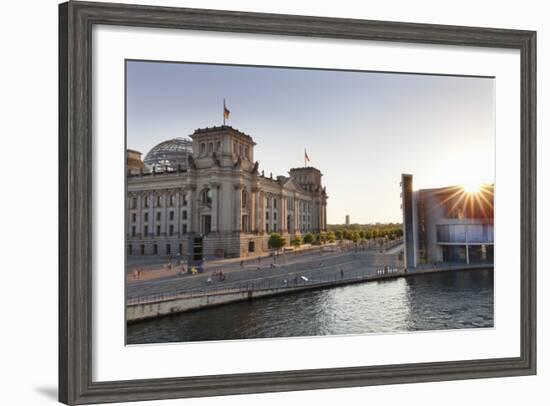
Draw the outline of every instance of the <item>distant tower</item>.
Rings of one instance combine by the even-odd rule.
[[[345,216],[345,222],[346,226],[349,226],[350,224],[350,216],[349,214]]]

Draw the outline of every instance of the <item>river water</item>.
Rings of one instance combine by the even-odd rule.
[[[365,283],[258,299],[169,316],[158,319],[129,324],[127,328],[127,344],[175,342],[304,336],[359,334],[451,329],[493,327],[493,270],[477,270],[473,271],[449,272]]]

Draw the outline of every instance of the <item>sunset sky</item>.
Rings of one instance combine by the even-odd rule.
[[[452,185],[494,182],[494,79],[486,78],[254,67],[128,61],[127,66],[127,146],[145,154],[155,145],[167,139],[190,136],[195,129],[223,124],[222,107],[224,97],[231,114],[227,124],[250,135],[256,142],[255,157],[266,174],[287,175],[290,168],[304,166],[304,148],[311,159],[310,165],[321,170],[328,195],[328,224],[341,224],[349,213],[352,223],[401,222],[399,181],[402,172],[414,174],[414,189]]]

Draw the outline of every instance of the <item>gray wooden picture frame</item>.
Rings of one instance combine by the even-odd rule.
[[[59,5],[59,401],[68,404],[79,404],[209,396],[434,381],[526,375],[536,374],[536,32],[514,30],[449,26],[255,13],[81,2],[69,2]],[[418,43],[518,49],[521,56],[521,242],[520,250],[521,272],[521,346],[519,358],[509,358],[307,370],[139,380],[98,382],[92,381],[92,220],[91,215],[92,193],[92,34],[93,24],[233,32]]]

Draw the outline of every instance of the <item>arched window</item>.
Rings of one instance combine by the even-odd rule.
[[[210,155],[213,151],[214,146],[213,142],[209,142],[208,147],[208,152]]]
[[[212,202],[212,193],[210,189],[208,188],[204,189],[203,189],[201,193],[201,202],[204,204],[211,204]]]
[[[201,155],[205,154],[206,150],[206,145],[203,141],[203,143],[201,143],[200,150]]]
[[[248,194],[246,190],[244,188],[242,191],[242,208],[246,208],[248,204]]]

